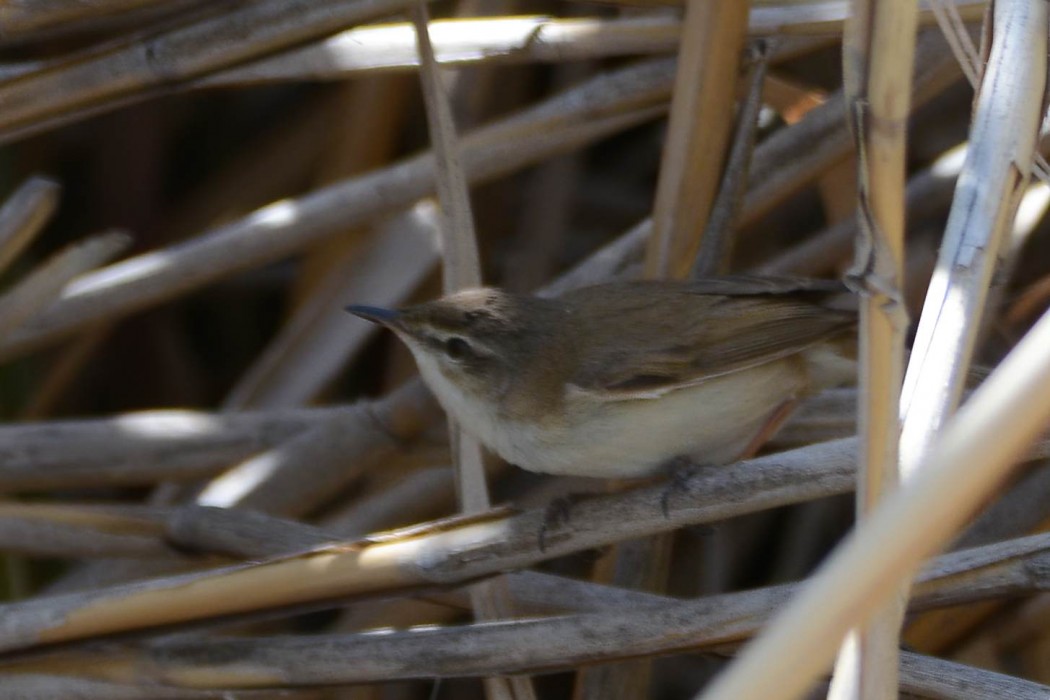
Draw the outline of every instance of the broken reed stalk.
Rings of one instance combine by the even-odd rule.
[[[869,0],[854,0],[844,36],[843,55],[847,116],[856,142],[858,171],[856,260],[848,277],[861,297],[859,327],[858,433],[860,437],[856,507],[859,523],[898,485],[899,402],[908,322],[904,291],[906,141],[918,5],[907,0],[876,3]],[[906,590],[899,592],[862,627],[852,629],[840,649],[828,696],[829,700],[892,700],[898,696],[899,635],[906,602]]]

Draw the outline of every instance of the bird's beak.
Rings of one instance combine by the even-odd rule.
[[[400,312],[396,310],[360,305],[351,305],[344,308],[347,312],[369,321],[375,323],[391,328],[396,328],[400,327]]]

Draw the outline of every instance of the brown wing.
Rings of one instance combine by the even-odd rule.
[[[855,313],[823,307],[820,302],[832,291],[844,291],[840,285],[818,281],[754,278],[719,278],[694,282],[638,282],[601,285],[571,292],[563,297],[581,331],[577,336],[587,345],[577,355],[582,358],[570,383],[584,390],[627,396],[661,392],[792,355],[855,324]]]

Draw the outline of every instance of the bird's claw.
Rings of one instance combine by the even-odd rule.
[[[670,498],[677,493],[689,493],[689,482],[703,467],[685,457],[676,457],[669,462],[668,467],[669,476],[660,500],[662,513],[665,519],[670,519]]]
[[[558,497],[549,502],[544,511],[544,515],[538,538],[538,545],[541,553],[545,553],[548,545],[548,535],[550,531],[568,524],[571,518],[571,508],[586,496],[586,494],[570,493],[563,496]]]

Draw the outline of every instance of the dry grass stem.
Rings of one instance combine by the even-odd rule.
[[[444,67],[463,66],[482,62],[495,64],[506,63],[555,62],[622,56],[672,53],[678,44],[682,24],[672,17],[646,16],[611,19],[558,19],[545,16],[468,18],[430,22],[430,31],[436,61]],[[357,74],[391,70],[416,70],[420,65],[415,32],[411,23],[357,27],[308,46],[214,74],[195,83],[195,87],[233,86],[263,82],[301,80],[342,80]]]
[[[55,698],[75,698],[79,700],[299,700],[311,700],[322,697],[315,691],[253,691],[195,690],[160,687],[135,683],[113,683],[105,681],[54,674],[39,673],[35,674],[13,674],[5,678],[1,697],[22,700],[49,700]]]
[[[765,3],[755,8],[752,14],[751,31],[757,34],[766,33],[809,33],[840,32],[851,10],[851,5],[833,0],[819,0],[798,2],[787,0],[782,3]],[[958,10],[960,15],[970,21],[979,21],[982,17],[987,3],[980,0],[947,0]],[[922,16],[924,22],[928,23],[934,20],[929,4],[924,1]]]
[[[5,425],[0,428],[0,442],[3,458],[0,462],[0,491],[128,484],[148,484],[163,480],[189,480],[206,476],[323,423],[347,409],[343,406],[270,412],[246,412],[228,415],[193,411],[151,411],[127,414],[112,418]]]
[[[899,673],[902,692],[914,693],[922,697],[962,700],[1038,700],[1046,697],[1050,690],[1049,686],[963,664],[903,651],[900,655],[900,666]]]

